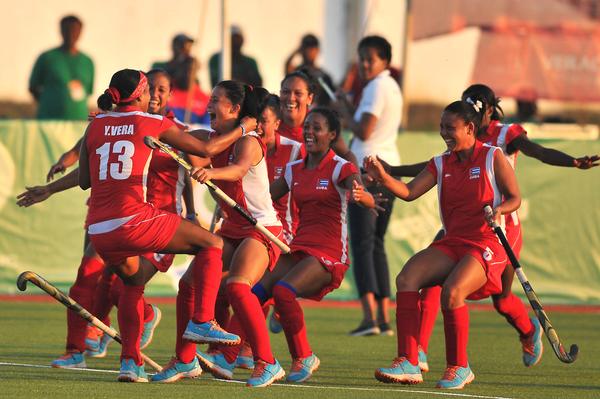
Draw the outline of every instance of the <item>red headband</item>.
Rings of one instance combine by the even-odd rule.
[[[111,98],[111,99],[114,104],[125,103],[131,102],[141,96],[147,85],[147,79],[144,73],[140,72],[140,78],[139,82],[137,86],[130,96],[124,99],[121,99],[121,95],[118,89],[114,87],[109,87],[106,91],[105,89],[105,94],[108,94]]]

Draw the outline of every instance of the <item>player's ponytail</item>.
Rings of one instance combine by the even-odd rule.
[[[218,82],[217,87],[224,89],[226,97],[230,100],[233,105],[240,105],[240,111],[238,115],[238,123],[244,116],[249,116],[254,118],[258,118],[258,101],[257,96],[252,87],[236,81],[230,80]]]
[[[124,69],[119,71],[118,71],[112,76],[109,87],[103,94],[98,97],[97,102],[98,107],[105,111],[111,110],[113,104],[125,104],[131,102],[139,97],[143,92],[147,84],[147,78],[141,71],[129,69]]]

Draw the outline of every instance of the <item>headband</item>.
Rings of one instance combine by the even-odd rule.
[[[147,85],[147,79],[144,73],[140,71],[140,77],[138,85],[128,98],[121,99],[121,95],[119,91],[116,87],[109,87],[104,93],[109,95],[111,97],[111,101],[115,104],[123,103],[127,103],[139,98],[145,89]]]

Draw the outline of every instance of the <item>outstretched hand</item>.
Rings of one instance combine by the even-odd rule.
[[[375,181],[380,182],[387,174],[385,169],[384,164],[390,167],[378,158],[372,156],[364,157],[363,163],[363,167],[369,176]]]
[[[593,167],[599,166],[600,156],[596,155],[590,156],[586,156],[574,159],[574,167],[575,167],[579,169],[589,169]]]
[[[44,201],[52,195],[52,194],[47,186],[35,186],[33,187],[26,187],[26,191],[22,193],[17,196],[17,205],[21,207],[28,207],[34,204]]]

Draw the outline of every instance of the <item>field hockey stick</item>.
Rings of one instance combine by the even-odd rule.
[[[212,192],[235,210],[251,224],[257,230],[263,234],[276,245],[280,248],[283,253],[290,253],[290,248],[267,229],[263,226],[251,215],[211,181],[207,180],[205,183]],[[178,154],[162,142],[151,136],[145,136],[144,141],[147,146],[153,149],[159,149],[169,155],[189,172],[193,168],[190,164]]]
[[[337,99],[335,94],[333,91],[325,81],[322,77],[319,76],[317,79],[319,84],[330,98],[332,101],[336,101]]]
[[[218,204],[216,204],[211,220],[209,231],[212,233],[214,233],[216,228],[216,226],[220,218],[220,212],[221,212],[220,208]]]
[[[25,291],[27,287],[27,282],[31,282],[47,293],[76,314],[107,334],[120,344],[122,344],[121,338],[118,332],[105,324],[93,315],[70,297],[43,278],[36,273],[31,271],[25,271],[18,276],[17,282],[17,286],[20,291]],[[144,361],[157,371],[161,371],[162,367],[142,352],[141,356]]]
[[[501,227],[495,221],[491,226],[501,242],[530,303],[555,353],[559,360],[565,363],[572,363],[576,360],[578,353],[578,346],[575,344],[571,345],[569,353],[566,352],[558,336],[542,306],[540,301],[527,278],[506,237]],[[489,218],[493,213],[492,209],[489,205],[484,208],[485,215]]]

